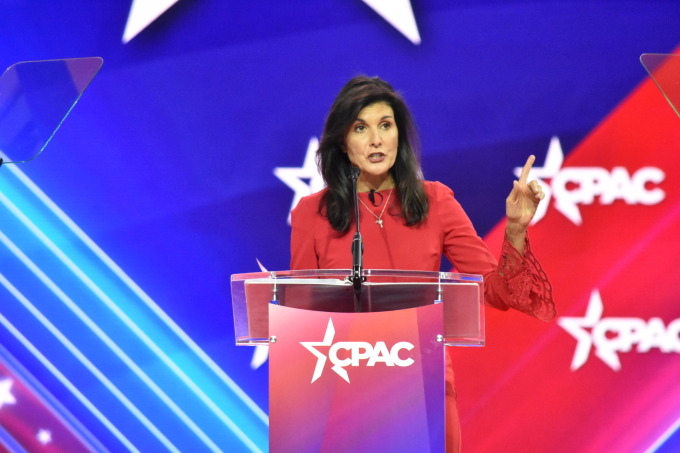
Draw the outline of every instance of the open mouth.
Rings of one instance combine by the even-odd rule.
[[[368,156],[368,160],[373,163],[376,163],[381,161],[385,158],[385,154],[381,153],[373,153]]]

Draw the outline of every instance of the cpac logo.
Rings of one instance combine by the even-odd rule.
[[[540,204],[532,222],[534,224],[542,219],[548,208],[550,199],[555,198],[555,208],[576,225],[582,225],[582,219],[578,205],[591,205],[598,197],[600,205],[609,205],[619,199],[630,205],[638,204],[649,205],[659,204],[665,197],[665,192],[656,186],[665,180],[665,174],[661,169],[654,167],[642,167],[631,174],[625,167],[614,167],[611,171],[598,167],[571,167],[561,168],[564,160],[563,152],[558,137],[552,137],[543,167],[533,167],[529,175],[529,180],[535,179],[539,181],[546,195],[545,202]],[[522,167],[514,168],[514,174],[519,177]],[[550,183],[546,183],[546,179],[551,179]]]
[[[680,353],[680,318],[676,319],[666,326],[661,318],[651,318],[647,321],[637,318],[620,317],[616,318],[602,318],[603,306],[599,291],[594,290],[591,295],[585,317],[561,317],[557,323],[578,341],[570,369],[575,371],[585,364],[594,343],[595,355],[616,372],[621,369],[618,353],[629,353],[636,344],[636,352],[645,353],[656,347],[663,353]]]
[[[409,342],[398,342],[388,349],[385,342],[379,341],[374,345],[366,342],[357,341],[353,342],[333,342],[335,331],[331,318],[330,319],[322,342],[300,342],[304,347],[318,358],[311,382],[315,382],[322,374],[327,358],[333,365],[332,370],[346,381],[350,383],[348,372],[344,368],[350,366],[354,367],[361,366],[361,361],[365,361],[365,366],[374,366],[378,363],[383,363],[388,366],[408,367],[414,363],[414,359],[400,357],[401,350],[411,350],[415,347]],[[327,357],[315,348],[319,346],[330,347]]]

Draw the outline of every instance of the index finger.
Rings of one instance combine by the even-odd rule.
[[[534,155],[530,155],[525,164],[520,174],[518,182],[522,185],[526,184],[528,177],[530,171],[532,167],[535,160],[535,156]]]

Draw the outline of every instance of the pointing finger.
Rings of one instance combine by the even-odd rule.
[[[534,155],[530,155],[525,164],[522,170],[519,179],[520,186],[526,184],[528,177],[530,171],[532,167],[535,160],[535,156]]]

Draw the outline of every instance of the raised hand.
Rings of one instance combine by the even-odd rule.
[[[522,170],[518,180],[513,181],[513,188],[506,200],[506,214],[508,223],[506,227],[506,233],[513,244],[519,251],[523,252],[524,239],[527,227],[535,215],[538,205],[545,195],[541,187],[536,180],[527,183],[529,173],[535,160],[535,156],[531,155],[527,160]]]

